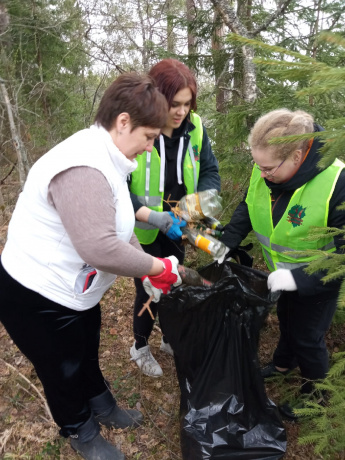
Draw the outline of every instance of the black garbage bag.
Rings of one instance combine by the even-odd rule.
[[[159,316],[162,329],[174,351],[175,364],[181,393],[180,404],[181,431],[180,436],[182,456],[184,460],[225,460],[234,459],[249,460],[281,459],[286,451],[286,434],[277,407],[267,396],[261,375],[257,353],[260,329],[279,294],[271,294],[267,287],[267,275],[263,272],[229,262],[221,265],[212,263],[198,272],[214,284],[209,287],[180,286],[162,298],[159,308]]]

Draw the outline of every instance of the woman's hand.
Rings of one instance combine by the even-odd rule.
[[[172,286],[179,286],[182,282],[181,278],[178,271],[178,260],[175,256],[171,256],[166,258],[156,258],[162,261],[164,267],[163,271],[159,275],[151,276],[146,275],[141,278],[144,288],[146,292],[149,296],[154,296],[153,302],[159,302],[161,294],[168,294],[170,291]]]
[[[173,223],[166,234],[166,236],[175,241],[180,239],[182,237],[182,233],[181,228],[185,227],[188,223],[186,221],[179,217],[175,217],[174,213],[170,211],[170,212],[167,213],[171,216]]]
[[[159,229],[163,233],[168,237],[173,240],[178,240],[182,237],[182,233],[181,229],[186,225],[186,221],[180,218],[175,217],[174,212],[159,212],[152,210],[151,211],[148,217],[148,223]]]
[[[297,286],[292,274],[290,270],[286,269],[278,269],[271,273],[268,277],[267,282],[268,288],[273,292],[281,290],[282,291],[293,291],[297,290]]]

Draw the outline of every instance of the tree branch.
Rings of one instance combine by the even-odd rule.
[[[253,31],[250,32],[250,36],[254,37],[255,36],[259,34],[261,32],[265,30],[269,27],[271,23],[277,19],[279,15],[283,14],[288,6],[292,1],[293,0],[285,0],[285,2],[283,2],[278,6],[277,10],[273,13],[271,15],[266,21],[266,22],[259,27]]]
[[[3,363],[12,370],[14,371],[24,380],[30,385],[30,387],[34,389],[43,403],[47,414],[50,420],[53,420],[51,413],[45,398],[43,397],[41,393],[34,384],[33,384],[20,372],[13,366],[5,361],[4,359],[0,358]]]

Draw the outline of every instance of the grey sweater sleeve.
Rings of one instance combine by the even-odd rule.
[[[153,258],[143,251],[134,233],[129,244],[117,238],[115,220],[116,210],[110,186],[101,172],[93,168],[87,167],[74,167],[61,172],[51,180],[48,191],[48,202],[55,207],[68,234],[77,252],[86,263],[95,268],[103,271],[129,277],[140,277],[148,273],[152,266]]]

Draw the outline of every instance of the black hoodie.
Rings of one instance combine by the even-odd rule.
[[[285,212],[292,195],[294,191],[318,175],[321,171],[317,165],[320,159],[319,149],[322,145],[319,140],[315,138],[309,153],[297,172],[291,179],[284,183],[277,184],[264,179],[266,184],[270,189],[274,205],[272,216],[274,226],[275,227]],[[327,273],[323,272],[319,272],[312,275],[305,274],[304,267],[291,270],[297,286],[299,295],[306,296],[323,293],[337,297],[341,280],[339,280],[325,284],[320,280]],[[229,223],[225,227],[221,241],[231,248],[236,248],[252,229],[251,223],[246,202],[245,198],[237,207]],[[342,170],[330,200],[328,220],[328,227],[342,228],[345,224],[345,211],[338,210],[337,207],[345,201],[345,170]],[[343,253],[340,247],[345,244],[345,241],[339,238],[335,238],[336,252]],[[322,127],[314,124],[314,132],[324,131]]]
[[[184,136],[184,146],[182,156],[182,165],[186,154],[190,138],[190,132],[196,128],[187,116],[181,126],[173,131],[171,138],[163,134],[166,158],[164,196],[164,200],[168,199],[178,201],[187,193],[184,183],[180,185],[178,183],[176,170],[177,158],[177,153],[179,145],[180,137]],[[220,191],[220,178],[218,170],[218,162],[212,151],[211,145],[205,128],[203,125],[203,139],[200,154],[200,169],[197,190],[202,191],[210,189],[215,189]],[[131,198],[135,213],[143,206],[135,195],[131,193]],[[156,139],[154,145],[158,153],[160,155],[159,139]],[[172,208],[164,201],[164,211],[168,211]]]

